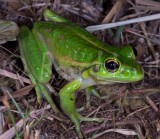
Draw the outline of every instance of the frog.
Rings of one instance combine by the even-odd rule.
[[[107,44],[101,41],[94,36],[83,28],[70,21],[53,11],[49,9],[44,9],[44,15],[45,21],[36,21],[33,25],[32,30],[25,26],[20,27],[19,39],[20,49],[21,58],[25,68],[31,80],[35,85],[35,89],[37,94],[37,98],[40,102],[42,95],[47,99],[56,114],[59,110],[53,101],[46,87],[51,78],[52,74],[52,63],[56,70],[64,79],[68,80],[68,82],[59,92],[60,106],[65,114],[68,116],[75,126],[79,138],[83,138],[83,133],[81,129],[80,123],[83,121],[92,121],[101,122],[105,119],[95,117],[91,118],[82,116],[76,109],[76,98],[75,93],[80,90],[90,88],[87,90],[92,90],[92,87],[99,84],[104,84],[102,85],[117,83],[129,83],[139,81],[143,79],[144,75],[143,69],[141,65],[137,62],[132,46],[128,45],[122,47],[118,47]]]

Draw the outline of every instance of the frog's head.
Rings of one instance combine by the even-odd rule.
[[[138,64],[135,58],[135,55],[133,49],[129,46],[127,46],[123,48],[116,48],[110,47],[112,48],[108,49],[109,51],[104,52],[99,56],[98,60],[98,64],[96,64],[92,65],[89,69],[85,71],[88,74],[85,74],[94,80],[98,83],[106,84],[107,83],[121,82],[124,83],[138,81],[142,79],[144,75],[142,67]]]

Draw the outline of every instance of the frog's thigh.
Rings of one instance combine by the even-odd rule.
[[[96,86],[89,86],[91,87],[87,87],[85,90],[86,98],[86,106],[87,108],[90,107],[90,96],[93,95],[99,98],[100,99],[101,98],[99,94],[99,93],[95,87]]]

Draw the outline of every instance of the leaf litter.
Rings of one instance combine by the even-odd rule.
[[[85,122],[81,124],[82,130],[87,138],[94,138],[98,139],[107,138],[112,138],[121,139],[128,138],[132,139],[139,138],[159,138],[160,136],[159,132],[160,128],[159,115],[160,96],[159,95],[160,89],[159,85],[160,75],[160,71],[159,67],[160,63],[160,17],[156,17],[158,18],[155,20],[136,22],[123,26],[123,28],[118,27],[114,27],[107,29],[102,29],[99,31],[94,31],[93,34],[103,41],[115,46],[120,47],[126,44],[130,44],[138,51],[137,60],[144,68],[145,76],[143,80],[139,82],[130,84],[97,85],[97,88],[104,99],[100,100],[94,97],[91,97],[91,106],[88,108],[84,108],[80,113],[86,116],[96,116],[105,118],[105,120],[102,124],[89,122]],[[6,39],[4,36],[0,49],[1,64],[0,65],[0,73],[1,93],[0,100],[3,102],[0,108],[2,116],[1,125],[3,132],[1,132],[0,137],[8,139],[16,137],[25,138],[52,138],[78,138],[73,125],[68,118],[62,112],[58,115],[55,114],[44,98],[40,106],[36,101],[36,95],[33,86],[24,70],[22,63],[20,59],[18,44],[16,39],[6,43]],[[99,1],[91,0],[84,0],[78,1],[72,0],[49,0],[44,1],[0,0],[0,19],[16,22],[19,26],[26,25],[31,28],[34,22],[35,21],[43,19],[42,14],[44,8],[48,7],[68,19],[85,28],[90,26],[94,26],[132,20],[159,14],[160,6],[160,2],[157,0],[103,0]],[[67,82],[58,75],[53,68],[53,75],[51,83],[55,91],[58,92]],[[77,107],[81,107],[85,105],[85,96],[83,90],[77,93]],[[58,97],[54,98],[58,105]],[[15,128],[16,126],[18,130],[16,132]]]

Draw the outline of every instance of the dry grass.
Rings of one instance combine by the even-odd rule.
[[[160,90],[160,71],[159,67],[160,61],[160,16],[158,20],[129,24],[123,27],[117,27],[110,29],[93,32],[97,37],[102,40],[118,47],[127,44],[131,45],[138,50],[137,60],[144,68],[145,76],[143,80],[137,83],[127,84],[103,85],[98,85],[97,87],[101,95],[104,99],[100,101],[100,100],[94,97],[91,98],[91,107],[80,112],[82,115],[89,116],[94,116],[106,118],[104,122],[100,124],[99,123],[85,122],[81,124],[82,129],[87,138],[106,139],[123,139],[125,138],[134,139],[138,138],[143,139],[147,138],[156,139],[160,138],[160,124],[159,120],[160,96],[159,94]],[[42,138],[49,139],[56,138],[73,139],[78,138],[73,125],[67,117],[62,112],[56,115],[44,99],[41,105],[39,105],[36,100],[35,90],[33,90],[33,86],[23,70],[23,66],[20,57],[18,44],[16,40],[5,43],[6,41],[14,39],[7,39],[2,37],[0,40],[1,45],[0,50],[0,71],[1,95],[0,100],[2,104],[0,108],[0,139],[4,138],[9,139],[13,138],[36,139]],[[36,1],[10,0],[0,0],[0,19],[5,20],[15,21],[19,26],[24,25],[31,27],[36,20],[43,20],[42,12],[45,7],[48,7],[72,21],[83,27],[88,27],[92,25],[100,25],[106,23],[125,21],[158,14],[160,11],[160,4],[159,0],[110,0],[106,2],[103,0],[100,2],[94,2],[83,0],[80,2],[68,0],[64,1],[57,0],[55,1],[49,0],[45,2]],[[57,92],[62,88],[66,81],[54,72],[51,82],[52,85]],[[82,90],[77,95],[77,108],[85,105],[85,96]],[[0,28],[0,36],[8,33]],[[58,97],[52,97],[58,106],[59,106]]]

